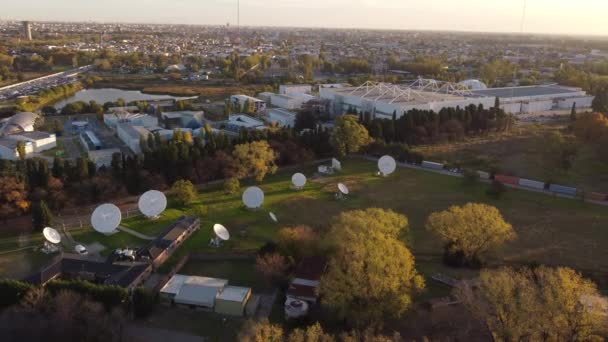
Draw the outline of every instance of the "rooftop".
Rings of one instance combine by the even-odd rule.
[[[517,97],[542,96],[572,95],[576,95],[582,91],[580,89],[564,87],[555,85],[549,86],[532,86],[520,87],[498,88],[494,88],[470,91],[474,94],[485,96],[504,98]]]
[[[34,140],[46,139],[56,135],[47,132],[37,131],[33,131],[31,132],[23,132],[15,134],[16,135],[28,138]]]
[[[226,286],[222,292],[217,295],[217,299],[229,301],[242,302],[246,299],[248,294],[251,292],[251,288],[232,286]]]

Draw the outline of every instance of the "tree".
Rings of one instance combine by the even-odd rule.
[[[17,152],[20,159],[23,160],[26,158],[26,147],[24,141],[21,141],[21,140],[17,142],[16,147]]]
[[[594,111],[606,114],[608,114],[608,85],[604,85],[604,86],[596,91],[595,97],[592,103],[592,107]]]
[[[40,200],[38,204],[33,207],[32,214],[32,218],[33,228],[37,231],[42,231],[42,229],[46,227],[51,226],[53,218],[52,214],[45,201]]]
[[[543,166],[547,179],[551,179],[556,171],[568,171],[572,166],[575,160],[577,153],[577,146],[572,140],[565,137],[558,131],[551,131],[543,136],[539,146],[542,146],[542,150]]]
[[[175,198],[179,205],[186,206],[192,204],[196,199],[197,195],[193,185],[190,181],[186,180],[177,180],[173,185],[171,189],[171,193],[175,196]]]
[[[274,163],[278,156],[270,146],[267,141],[254,141],[256,142],[241,144],[235,146],[232,154],[234,159],[233,165],[236,170],[236,176],[239,178],[254,176],[257,182],[262,182],[267,173],[273,174],[278,170],[277,165]]]
[[[133,292],[132,300],[133,302],[133,312],[136,318],[140,318],[147,317],[151,313],[152,313],[156,304],[156,299],[154,294],[149,290],[143,287],[137,287]]]
[[[367,145],[372,141],[367,130],[364,126],[358,123],[358,117],[354,115],[343,115],[336,119],[335,125],[331,139],[332,144],[336,152],[340,157],[350,153],[356,153],[363,147]]]
[[[282,283],[285,279],[286,273],[289,268],[289,264],[284,256],[276,253],[270,253],[266,254],[256,256],[256,261],[255,270],[262,274],[269,284],[278,284]]]
[[[336,340],[332,335],[325,333],[323,329],[319,323],[314,324],[309,326],[304,330],[299,328],[294,329],[289,335],[286,340],[286,342],[335,342]]]
[[[279,230],[277,234],[277,243],[282,252],[289,256],[294,258],[295,261],[299,260],[303,257],[317,255],[319,240],[319,234],[310,227],[309,226],[301,225],[302,226],[290,227],[286,227]]]
[[[64,127],[63,126],[59,120],[55,119],[54,121],[53,119],[53,130],[57,136],[61,137],[62,136],[64,131]]]
[[[0,176],[0,218],[5,220],[12,217],[25,213],[30,208],[30,203],[28,200],[28,194],[26,190],[26,186],[24,182],[13,176]]]
[[[576,120],[577,116],[576,109],[576,102],[574,102],[572,106],[571,112],[570,114],[570,118],[571,122],[577,121]]]
[[[5,342],[30,341],[39,341],[43,340],[56,341],[71,341],[75,340],[95,342],[100,341],[122,341],[128,338],[126,331],[127,320],[124,312],[118,309],[108,311],[100,303],[92,301],[82,295],[67,291],[62,291],[52,296],[43,288],[36,288],[29,291],[20,304],[7,309],[0,316],[0,334]]]
[[[605,116],[599,113],[587,113],[579,116],[574,124],[574,131],[577,137],[584,141],[588,142],[593,143],[597,142],[608,130],[608,117]]]
[[[337,317],[350,320],[357,325],[364,325],[377,323],[385,317],[399,317],[412,303],[412,295],[424,287],[424,280],[416,271],[414,265],[414,257],[404,244],[397,238],[407,226],[407,218],[391,211],[384,211],[380,209],[370,209],[342,213],[332,223],[328,239],[332,248],[327,271],[320,280],[319,294],[323,297],[323,305],[335,311]]]
[[[242,329],[237,338],[239,342],[282,342],[284,337],[283,331],[280,325],[276,325],[272,324],[266,318],[259,321],[250,320],[246,321]]]
[[[223,187],[224,191],[224,193],[229,194],[234,194],[238,192],[240,188],[240,183],[237,177],[231,177],[226,179],[225,179]]]
[[[474,288],[471,283],[465,282],[455,290],[455,294],[474,315],[486,325],[494,340],[511,341],[527,340],[532,341],[588,341],[598,337],[593,335],[607,323],[606,318],[602,316],[600,306],[603,301],[596,288],[595,284],[583,278],[576,272],[567,268],[552,268],[541,266],[534,269],[522,269],[518,271],[508,268],[481,271],[479,279]]]
[[[516,235],[511,225],[506,223],[497,208],[485,204],[469,203],[461,207],[452,205],[448,210],[434,213],[429,216],[425,228],[437,235],[445,244],[446,261],[454,265],[463,265],[476,266],[480,264],[482,255],[490,250],[498,247],[505,242],[515,239]]]

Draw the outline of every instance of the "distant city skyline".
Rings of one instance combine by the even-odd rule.
[[[268,26],[387,29],[498,32],[519,32],[524,0],[432,0],[428,1],[396,0],[241,0],[241,26]],[[28,0],[8,2],[0,6],[0,20],[61,21],[76,21],[208,25],[237,24],[237,0],[111,0],[97,1],[75,0]],[[608,0],[528,0],[524,32],[531,33],[590,35],[608,35],[608,21],[604,18],[608,10]]]

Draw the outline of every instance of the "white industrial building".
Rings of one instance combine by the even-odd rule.
[[[290,94],[274,94],[270,95],[270,104],[273,106],[290,110],[295,110],[302,109],[303,105],[309,101],[315,99],[315,97],[304,93],[292,93]]]
[[[582,89],[555,85],[546,85],[544,86],[530,86],[520,87],[494,88],[470,91],[475,95],[495,98],[500,97],[501,107],[505,112],[517,114],[524,114],[551,111],[549,110],[570,109],[575,102],[577,108],[591,108],[594,97],[589,95]]]
[[[121,141],[135,153],[141,153],[141,146],[140,142],[142,137],[147,140],[148,136],[151,133],[147,129],[141,126],[134,126],[128,123],[121,123],[117,125],[117,134]]]
[[[296,94],[312,94],[312,87],[311,85],[303,84],[300,84],[296,85],[280,85],[279,88],[279,94],[287,95]]]
[[[173,304],[190,308],[201,309],[209,311],[213,310],[217,313],[235,316],[243,316],[245,307],[251,296],[251,289],[246,287],[228,286],[228,280],[215,278],[175,274],[169,280],[161,289],[159,294],[162,302],[166,304]]]
[[[17,147],[18,141],[13,139],[4,138],[0,138],[0,159],[15,160],[20,158]],[[25,142],[25,154],[27,155],[33,153],[33,144],[30,142]]]
[[[257,119],[247,115],[241,114],[231,114],[228,121],[224,123],[224,130],[238,133],[243,129],[265,129],[266,127],[263,121]]]
[[[34,131],[30,132],[24,132],[7,135],[6,138],[18,141],[23,141],[27,144],[31,144],[33,153],[39,153],[56,147],[57,146],[55,134],[39,131]]]
[[[153,116],[145,114],[136,114],[123,111],[108,114],[104,114],[104,123],[109,127],[116,128],[118,124],[128,123],[132,125],[145,127],[158,126],[158,119]]]
[[[470,90],[464,85],[438,82],[433,80],[419,80],[407,86],[368,82],[359,87],[331,86],[320,86],[320,97],[332,102],[331,110],[334,115],[345,115],[348,111],[367,112],[378,118],[391,118],[394,112],[398,118],[406,112],[414,109],[439,111],[445,108],[465,107],[471,105],[483,105],[486,109],[494,106],[496,96],[500,99],[501,107],[506,113],[521,114],[541,112],[558,109],[569,109],[575,101],[578,108],[590,108],[593,98],[580,89],[554,85]]]
[[[295,127],[296,113],[287,110],[282,108],[272,108],[267,111],[267,119],[269,122],[276,123],[282,127]]]
[[[247,101],[254,104],[254,112],[256,113],[264,111],[266,108],[266,102],[260,99],[245,95],[231,95],[230,100],[237,111],[241,111],[244,107]]]

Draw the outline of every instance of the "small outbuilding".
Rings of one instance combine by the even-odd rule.
[[[226,286],[222,292],[217,295],[215,303],[215,312],[221,314],[240,317],[244,315],[245,307],[251,295],[251,289],[246,287]]]

